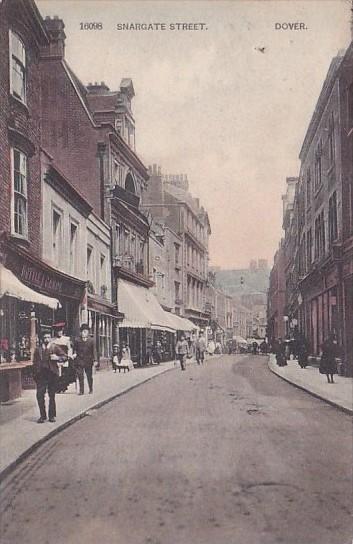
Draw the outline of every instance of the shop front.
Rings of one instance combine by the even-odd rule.
[[[171,321],[168,313],[164,311],[158,302],[155,296],[150,289],[119,278],[117,290],[119,311],[124,314],[124,318],[119,325],[119,343],[121,347],[124,342],[129,345],[131,353],[131,358],[134,363],[139,365],[148,364],[152,350],[156,345],[157,341],[161,342],[165,357],[171,356],[174,352],[175,336],[176,330]]]
[[[22,372],[22,383],[25,388],[34,386],[30,369],[32,355],[42,333],[47,330],[51,332],[54,323],[64,321],[66,325],[66,334],[72,337],[78,334],[79,328],[81,304],[85,286],[85,282],[62,273],[29,254],[21,247],[7,241],[2,247],[1,277],[0,320],[0,357],[2,363],[11,364],[17,363],[26,366]]]
[[[0,263],[0,398],[2,402],[11,400],[21,395],[22,381],[26,382],[26,376],[31,365],[32,354],[37,342],[40,323],[36,315],[42,315],[45,323],[49,323],[55,311],[60,304],[58,300],[38,293],[20,282],[13,272]]]
[[[95,340],[97,352],[101,367],[109,365],[112,354],[112,347],[116,340],[116,332],[119,322],[124,316],[116,310],[115,306],[106,301],[98,301],[93,298],[88,296],[87,305],[87,322],[89,326],[91,335]]]
[[[344,331],[343,340],[344,360],[345,372],[346,376],[353,377],[353,251],[351,247],[351,252],[345,256],[343,267],[343,295],[344,317]]]

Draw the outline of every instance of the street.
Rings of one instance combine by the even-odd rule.
[[[204,366],[189,365],[186,371],[172,370],[120,397],[66,429],[37,450],[1,484],[1,544],[99,544],[347,544],[351,542],[352,462],[351,420],[349,416],[284,382],[269,372],[264,356],[237,355],[208,360]]]

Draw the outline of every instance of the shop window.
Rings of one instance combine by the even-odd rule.
[[[10,92],[18,99],[25,103],[26,101],[26,51],[23,43],[19,36],[10,30]]]
[[[77,271],[77,246],[78,230],[78,225],[72,222],[70,224],[70,273],[75,274]]]
[[[61,264],[62,250],[62,216],[60,212],[54,209],[52,213],[52,247],[53,261],[55,266],[57,267]]]
[[[14,234],[27,238],[28,224],[27,188],[27,155],[16,149],[12,149],[12,165],[13,173],[12,171],[13,185],[13,212],[12,229]]]
[[[329,225],[329,239],[330,243],[337,239],[338,233],[337,209],[337,198],[336,193],[335,191],[329,200],[329,219],[328,217]]]

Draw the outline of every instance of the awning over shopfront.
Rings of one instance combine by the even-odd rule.
[[[7,295],[18,299],[36,304],[41,304],[49,307],[53,309],[56,309],[61,306],[57,299],[41,294],[26,286],[8,269],[1,264],[0,265],[0,297]]]
[[[199,330],[199,327],[189,320],[172,313],[166,312],[170,319],[172,323],[175,330],[179,331],[190,332],[194,330]]]
[[[118,303],[119,311],[126,315],[119,327],[135,328],[144,328],[158,330],[166,330],[172,332],[176,330],[171,321],[168,313],[163,310],[153,292],[145,287],[133,284],[124,280],[118,279]]]
[[[248,342],[242,337],[238,335],[234,335],[236,336],[233,336],[233,340],[234,340],[239,344],[243,344],[247,345]]]

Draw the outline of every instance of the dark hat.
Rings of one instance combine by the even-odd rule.
[[[81,323],[80,330],[80,331],[87,330],[89,330],[89,325],[87,323],[83,323],[82,325]]]
[[[54,328],[59,330],[64,329],[64,328],[66,325],[66,323],[64,322],[57,322],[59,323],[55,323],[51,326]]]

